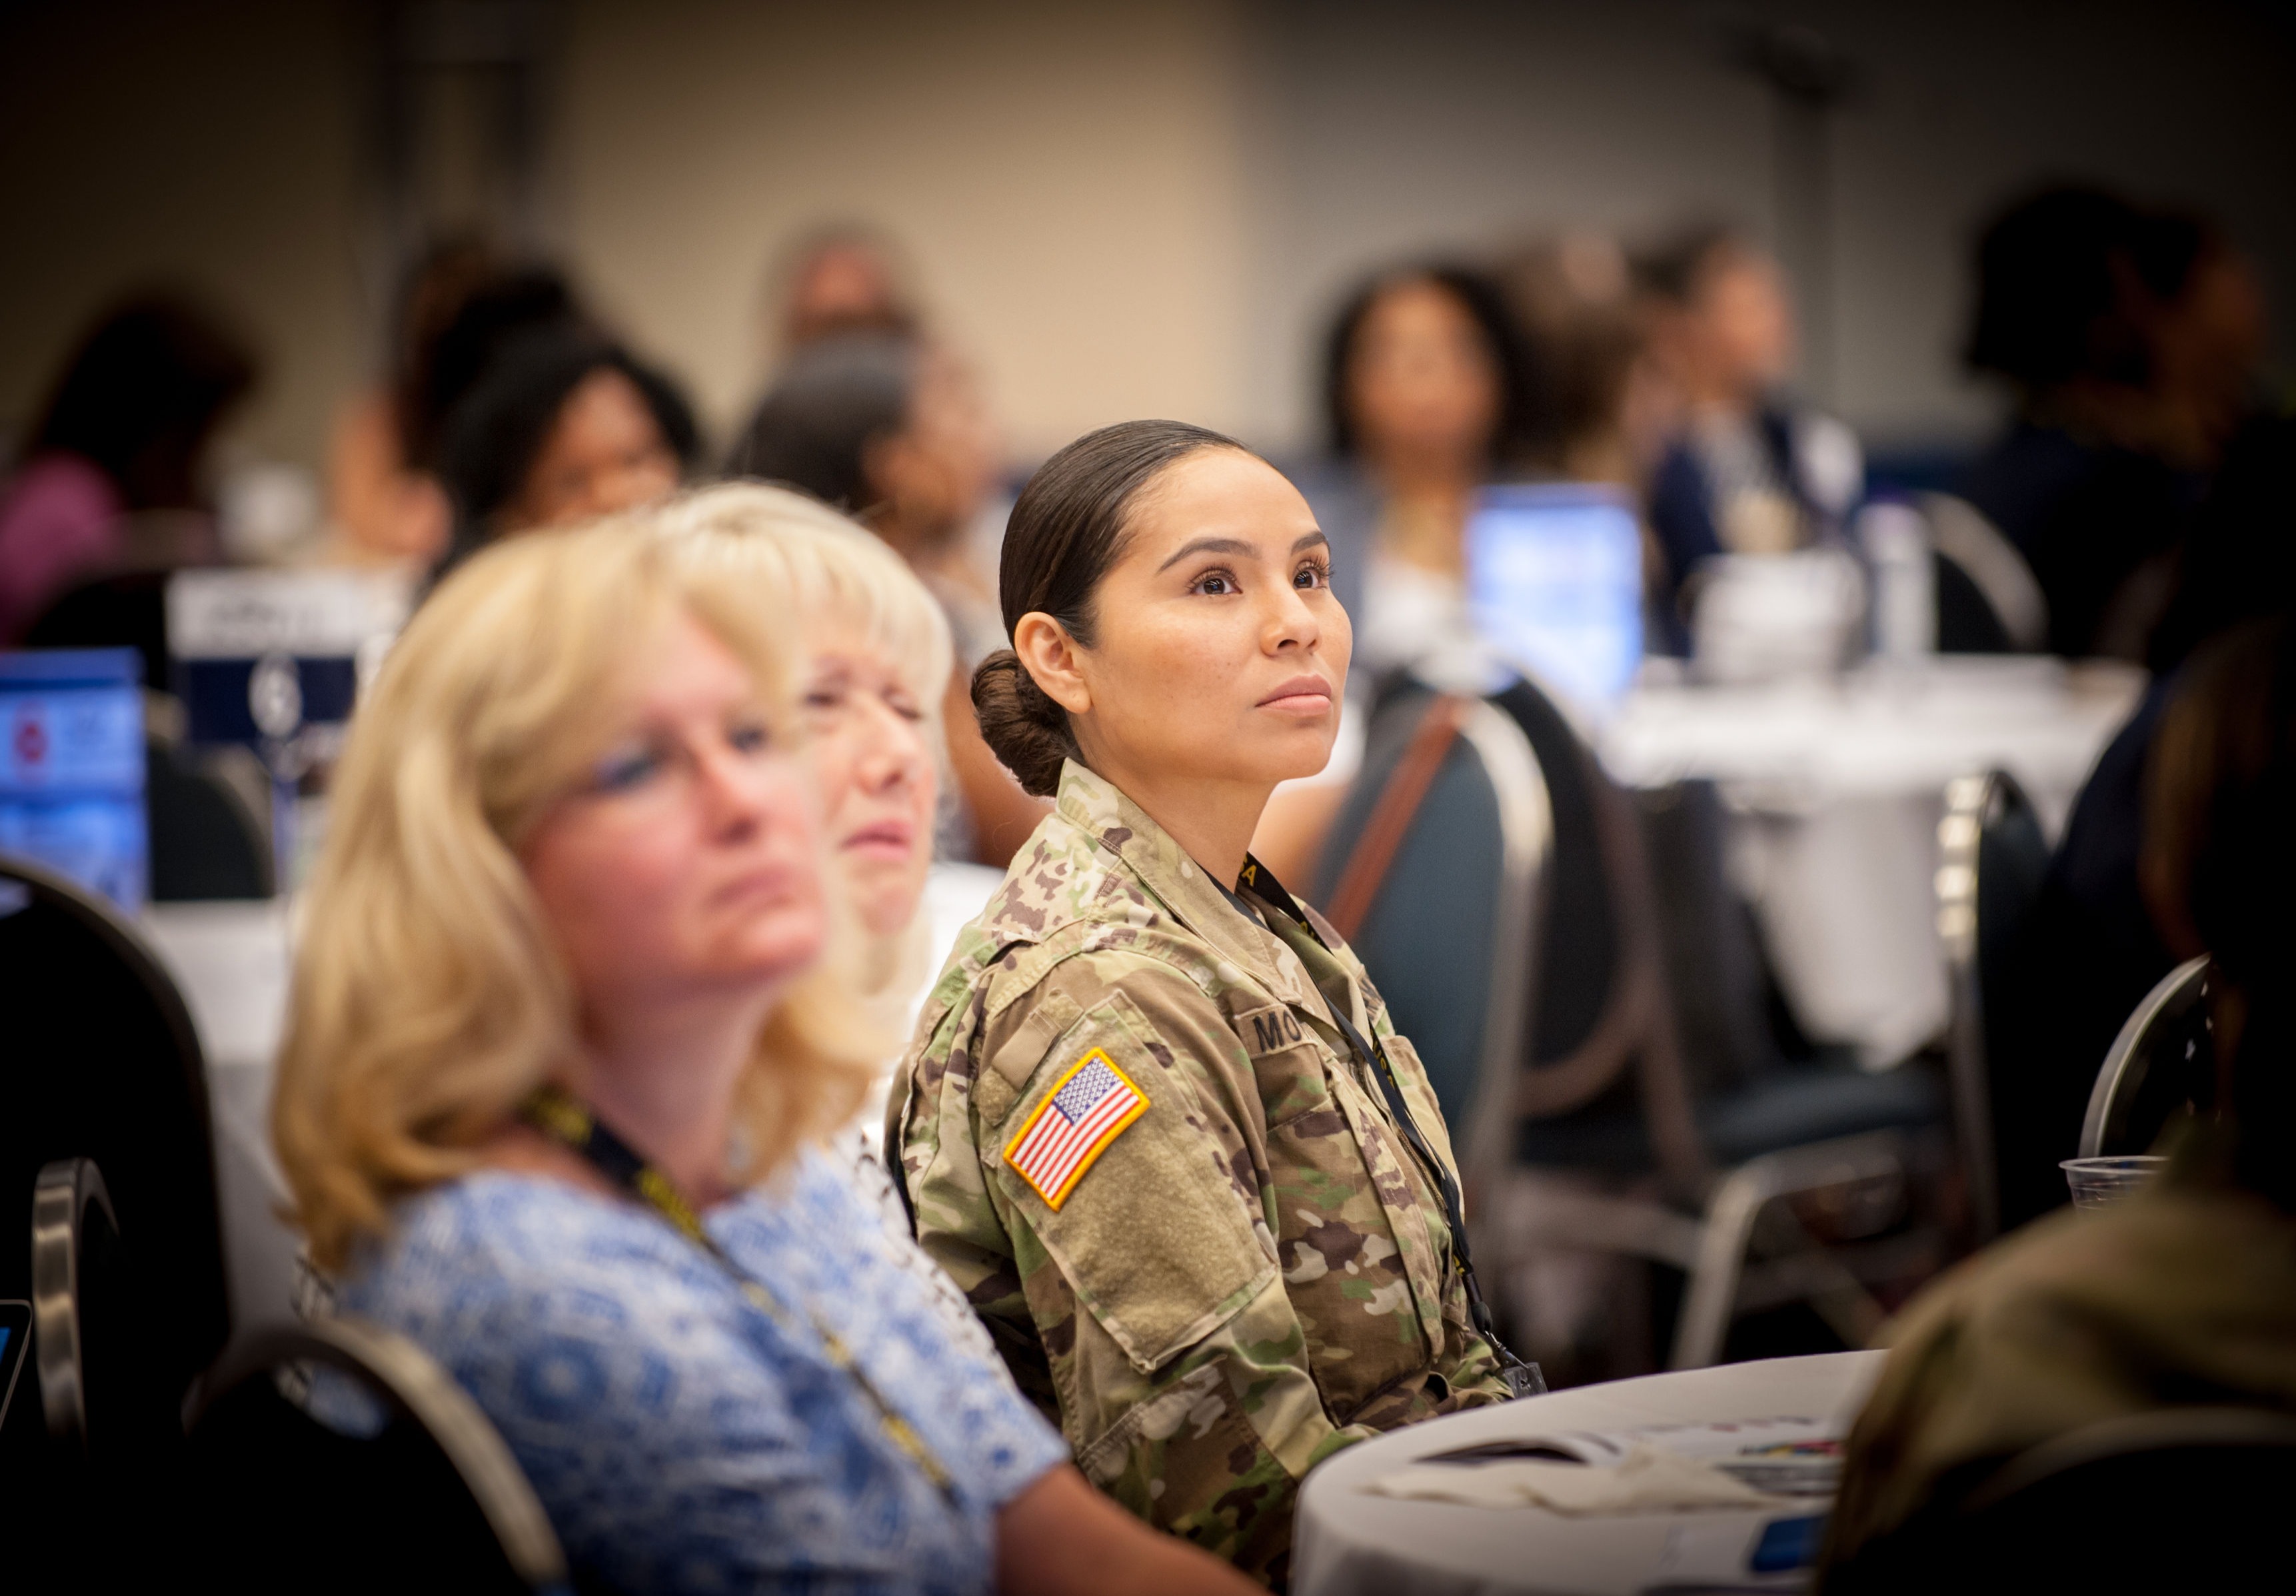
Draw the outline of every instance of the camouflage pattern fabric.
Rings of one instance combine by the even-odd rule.
[[[1247,914],[1135,804],[1074,761],[1066,766],[1055,809],[1015,858],[1003,887],[960,938],[922,1012],[887,1123],[924,1247],[964,1290],[1025,1390],[1060,1427],[1086,1474],[1131,1511],[1280,1586],[1286,1573],[1295,1486],[1310,1467],[1347,1444],[1431,1415],[1507,1399],[1493,1349],[1473,1329],[1439,1195],[1332,1019],[1334,1006],[1387,1051],[1414,1120],[1439,1159],[1454,1157],[1425,1071],[1350,952],[1320,919],[1317,940],[1281,913]],[[1097,1049],[1149,1102],[1054,1207],[1003,1155],[1078,1061]]]
[[[1880,1334],[1890,1356],[1851,1432],[1823,1563],[1837,1566],[1927,1510],[1948,1510],[2023,1451],[2099,1421],[2189,1404],[2237,1405],[2296,1413],[2296,1220],[2231,1181],[2231,1139],[2216,1126],[2186,1121],[2167,1142],[2172,1162],[2155,1186],[2104,1212],[2064,1211],[2035,1222],[1966,1260],[1922,1290]]]

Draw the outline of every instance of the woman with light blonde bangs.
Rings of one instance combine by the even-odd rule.
[[[939,949],[926,948],[917,912],[931,856],[933,818],[947,784],[940,709],[955,661],[948,623],[939,603],[895,552],[858,524],[806,495],[760,483],[730,483],[693,492],[666,504],[652,519],[682,569],[787,632],[801,655],[792,694],[803,712],[823,795],[828,843],[870,944],[863,976],[873,991],[905,1003]]]
[[[939,797],[948,790],[939,708],[954,664],[949,626],[941,607],[907,565],[879,538],[818,501],[783,487],[737,482],[699,490],[669,503],[652,518],[681,569],[758,615],[781,618],[803,649],[798,692],[823,809],[825,844],[863,934],[862,979],[869,1000],[887,1024],[903,1024],[943,949],[931,945],[931,916],[922,912]],[[897,1059],[889,1054],[873,1078],[863,1108],[827,1144],[899,1240],[895,1256],[911,1263],[938,1306],[947,1335],[985,1353],[992,1348],[982,1323],[947,1275],[910,1245],[910,1223],[882,1160],[884,1101]]]
[[[887,1046],[833,922],[848,872],[828,868],[785,614],[675,550],[652,515],[487,550],[438,587],[399,640],[351,730],[297,962],[274,1130],[315,1257],[341,1273],[339,1305],[420,1343],[487,1412],[531,1480],[581,1581],[628,1590],[1242,1590],[1228,1571],[1130,1520],[1092,1491],[993,1355],[952,1341],[898,1240],[813,1142],[849,1115]]]

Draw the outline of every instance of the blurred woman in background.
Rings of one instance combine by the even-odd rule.
[[[214,311],[178,295],[152,295],[114,307],[87,333],[65,366],[0,498],[0,647],[13,646],[49,605],[83,579],[125,567],[155,569],[215,561],[221,553],[212,520],[203,513],[186,519],[153,512],[206,512],[210,486],[202,479],[207,448],[221,422],[257,381],[256,359]]]
[[[578,325],[547,325],[524,332],[504,344],[446,420],[439,442],[439,471],[457,515],[455,534],[439,569],[447,569],[485,544],[517,532],[565,527],[666,498],[699,456],[699,433],[685,399],[668,380],[616,345]]]
[[[1578,230],[1513,250],[1499,274],[1542,382],[1546,400],[1532,415],[1522,451],[1523,464],[1541,475],[1569,481],[1611,484],[1639,497],[1673,433],[1680,405],[1652,357],[1646,323],[1635,302],[1628,258],[1617,240],[1602,232]]]
[[[1357,676],[1349,685],[1349,711],[1324,770],[1278,787],[1268,802],[1253,849],[1281,874],[1306,880],[1361,758],[1365,722],[1379,683],[1406,669],[1437,685],[1480,690],[1488,665],[1467,617],[1463,531],[1475,490],[1515,465],[1533,427],[1535,397],[1529,357],[1498,288],[1479,271],[1439,262],[1383,273],[1366,282],[1342,307],[1327,340],[1322,376],[1328,454],[1289,472],[1329,540],[1332,590],[1355,624]]]
[[[1325,462],[1294,474],[1332,546],[1333,591],[1356,621],[1358,667],[1374,677],[1406,666],[1440,670],[1465,629],[1463,532],[1473,492],[1513,465],[1532,424],[1535,396],[1528,356],[1498,289],[1479,272],[1454,265],[1431,263],[1382,274],[1359,289],[1342,308],[1326,341],[1323,388],[1330,452]]]
[[[962,364],[936,346],[887,333],[850,333],[821,340],[798,351],[760,403],[729,459],[734,473],[798,487],[850,514],[893,549],[932,593],[947,616],[961,678],[1004,640],[994,592],[979,562],[972,536],[996,487],[997,441],[977,385]],[[945,814],[940,852],[1001,867],[1045,812],[1015,784],[980,740],[972,707],[954,686],[944,716],[956,798]]]
[[[767,340],[783,360],[810,344],[852,332],[874,332],[914,337],[923,322],[910,263],[900,247],[882,232],[859,222],[838,222],[805,233],[785,250],[770,277],[767,296]]]
[[[881,1588],[935,1592],[1245,1589],[1201,1554],[1142,1530],[1088,1488],[991,1358],[950,1341],[883,1225],[810,1143],[849,1115],[883,1046],[838,939],[842,882],[824,872],[784,632],[713,570],[680,562],[645,522],[615,523],[488,550],[441,585],[401,636],[350,734],[298,959],[275,1110],[275,1135],[316,1263],[343,1273],[340,1305],[414,1338],[477,1400],[525,1469],[583,1582],[635,1590]]]

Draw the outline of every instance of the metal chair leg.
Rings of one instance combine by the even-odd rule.
[[[1709,1202],[1678,1322],[1670,1367],[1679,1370],[1708,1366],[1718,1361],[1733,1314],[1755,1221],[1767,1202],[1780,1197],[1898,1173],[1902,1165],[1898,1137],[1886,1133],[1837,1140],[1759,1156],[1728,1172],[1717,1185]]]

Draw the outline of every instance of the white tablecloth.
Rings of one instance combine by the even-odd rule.
[[[1591,1386],[1439,1419],[1348,1448],[1315,1470],[1304,1484],[1298,1508],[1292,1590],[1300,1596],[1606,1596],[1672,1584],[1714,1590],[1714,1570],[1742,1561],[1765,1524],[1795,1510],[1718,1510],[1570,1518],[1537,1507],[1485,1508],[1371,1495],[1362,1488],[1374,1479],[1439,1452],[1558,1430],[1784,1417],[1840,1418],[1844,1428],[1877,1377],[1884,1354],[1860,1352],[1733,1364]]]
[[[141,928],[183,994],[205,1054],[231,1309],[235,1328],[291,1317],[298,1238],[277,1216],[289,1194],[270,1145],[269,1112],[275,1058],[283,1023],[291,956],[290,910],[286,900],[151,904],[142,915]]]
[[[1948,996],[1934,923],[1935,833],[1946,783],[1961,775],[2005,768],[2025,789],[2054,838],[2093,764],[2143,694],[2144,675],[2132,667],[2024,657],[1942,657],[1919,668],[1867,669],[1839,680],[1739,687],[1673,683],[1639,685],[1596,734],[1601,758],[1617,781],[1648,789],[1690,777],[1716,780],[1733,814],[1730,868],[1754,905],[1782,985],[1802,1027],[1817,1041],[1850,1044],[1873,1068],[1890,1065],[1939,1034],[1947,1020]]]

